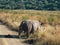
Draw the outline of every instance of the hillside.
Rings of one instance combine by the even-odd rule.
[[[60,10],[60,0],[0,0],[0,9],[28,9],[41,10]]]

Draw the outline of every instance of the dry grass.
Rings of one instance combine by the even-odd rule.
[[[20,22],[23,20],[31,19],[32,20],[40,20],[42,22],[49,24],[51,24],[51,26],[49,25],[47,25],[41,28],[41,31],[37,31],[34,35],[35,36],[33,36],[35,40],[36,38],[36,42],[35,45],[60,45],[60,11],[42,11],[28,10],[0,10],[0,20],[5,24],[14,28],[14,29],[18,29]],[[56,24],[57,24],[57,25],[56,26]]]
[[[35,41],[34,45],[60,45],[60,26],[57,25],[56,30],[55,27],[48,25],[44,27],[46,28],[44,29],[40,29],[43,30],[39,32],[39,31],[35,33],[35,37],[34,35],[36,41]],[[37,35],[38,35],[38,36],[37,37]]]
[[[13,25],[16,21],[17,25],[19,24],[21,20],[31,19],[35,20],[39,20],[43,22],[50,23],[60,23],[60,11],[41,11],[29,10],[1,10],[0,13],[0,19],[4,21],[10,23],[8,22],[13,22]]]

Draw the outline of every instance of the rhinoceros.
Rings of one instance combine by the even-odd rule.
[[[27,37],[29,37],[29,34],[32,33],[33,35],[34,31],[41,29],[40,28],[41,23],[39,21],[35,20],[24,20],[26,21],[22,21],[19,27],[19,34],[18,34],[20,39],[22,31],[24,31],[25,32]]]

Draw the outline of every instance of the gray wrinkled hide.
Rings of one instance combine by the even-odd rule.
[[[40,25],[41,23],[39,21],[35,20],[24,20],[26,21],[22,21],[19,27],[19,39],[23,30],[25,32],[27,37],[29,37],[30,32],[31,33],[34,33],[34,31],[39,30],[40,30]]]

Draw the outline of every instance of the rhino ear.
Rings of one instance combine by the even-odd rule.
[[[26,23],[24,21],[21,23]]]

